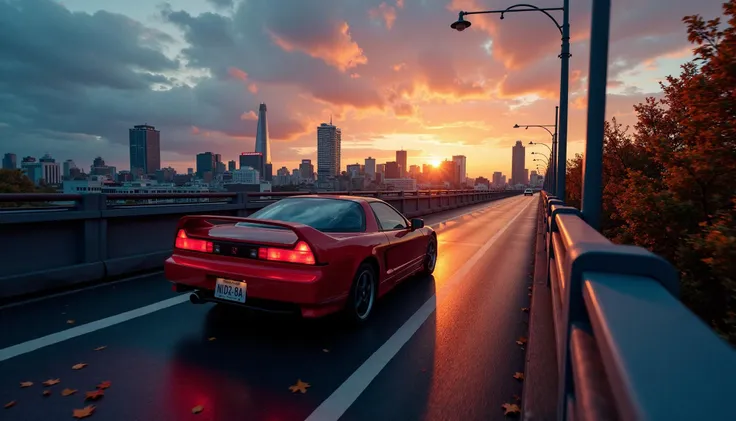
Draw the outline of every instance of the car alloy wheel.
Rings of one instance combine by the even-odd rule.
[[[437,245],[437,241],[434,236],[430,238],[425,257],[425,262],[424,271],[427,275],[432,274],[436,266],[438,256]]]
[[[375,302],[376,292],[376,283],[374,274],[372,268],[368,266],[361,266],[357,276],[353,290],[353,300],[355,317],[362,321],[366,320],[370,315]]]

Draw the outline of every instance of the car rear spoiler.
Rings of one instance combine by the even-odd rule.
[[[177,225],[177,232],[181,229],[185,230],[189,228],[193,229],[214,227],[216,225],[209,221],[217,221],[233,223],[250,223],[281,228],[290,230],[295,233],[297,240],[291,245],[293,246],[300,240],[304,241],[314,249],[321,250],[328,242],[335,242],[334,238],[310,226],[300,223],[279,221],[264,219],[256,219],[244,217],[213,215],[188,215],[181,218]]]

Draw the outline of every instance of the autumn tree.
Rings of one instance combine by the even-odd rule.
[[[682,275],[683,301],[697,314],[732,342],[736,343],[736,186],[736,34],[736,0],[731,0],[723,5],[727,26],[718,17],[707,21],[699,16],[689,16],[683,19],[687,26],[688,40],[694,44],[694,59],[683,66],[679,77],[670,76],[662,85],[663,95],[661,99],[650,98],[635,107],[638,119],[634,134],[630,135],[614,122],[606,125],[603,170],[604,187],[602,225],[603,233],[615,242],[641,245],[661,255],[677,266]],[[572,204],[579,201],[579,186],[573,186],[581,176],[582,159],[578,157],[570,161],[568,172],[570,183],[567,200]]]
[[[20,170],[14,169],[0,169],[0,194],[7,193],[32,193],[36,192],[36,187],[32,181]]]

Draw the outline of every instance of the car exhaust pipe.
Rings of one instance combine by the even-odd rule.
[[[189,299],[190,297],[190,302],[193,304],[201,304],[205,303],[205,300],[204,300],[198,295],[199,294],[195,292],[191,294],[190,293]]]

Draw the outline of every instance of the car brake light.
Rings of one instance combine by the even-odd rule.
[[[178,232],[175,243],[175,247],[179,249],[201,252],[209,253],[213,253],[213,243],[209,241],[189,238],[183,229]]]
[[[259,259],[265,260],[285,262],[311,265],[315,265],[315,258],[308,244],[303,241],[299,241],[293,249],[273,248],[261,247],[258,252]]]

